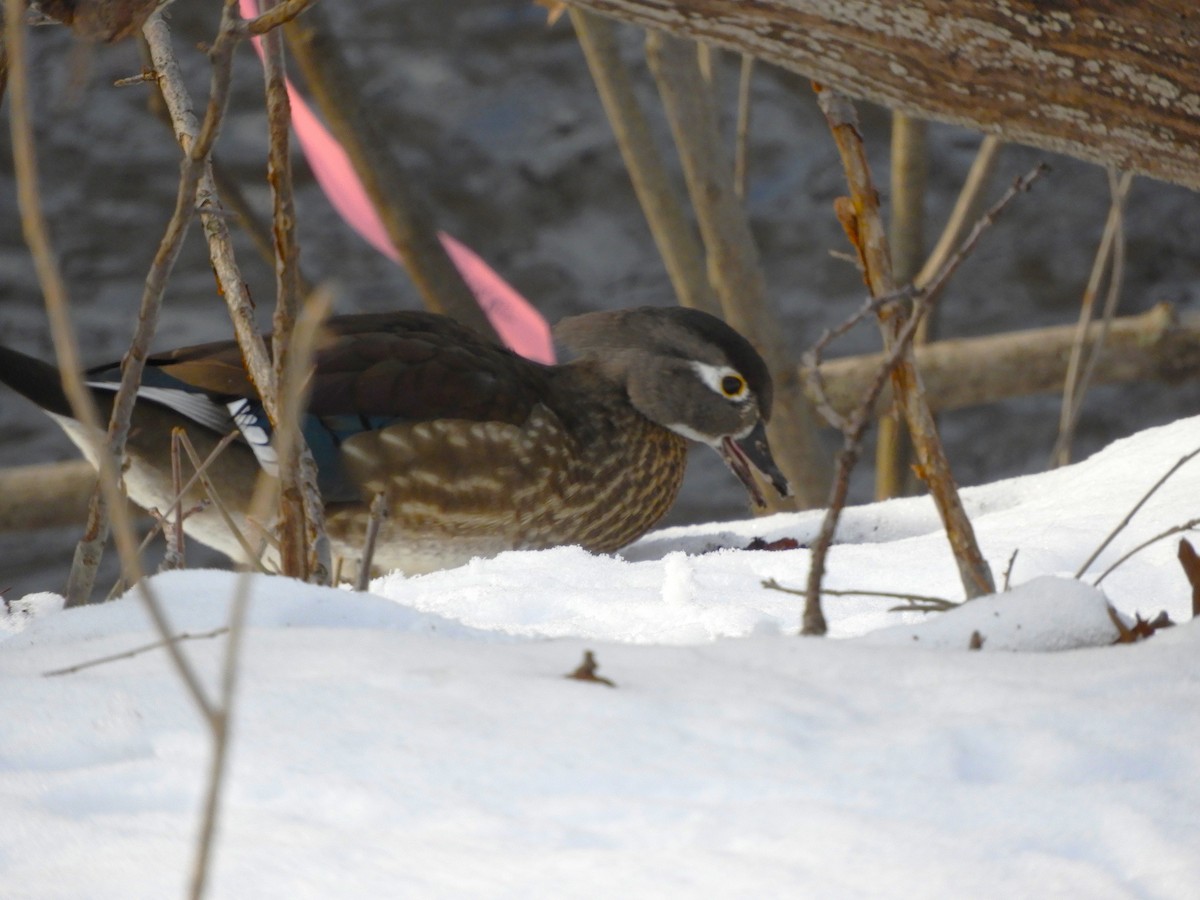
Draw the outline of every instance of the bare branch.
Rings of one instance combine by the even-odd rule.
[[[632,79],[618,52],[614,25],[598,15],[571,8],[570,16],[636,194],[680,304],[720,315],[720,305],[707,278],[703,250],[653,138],[648,121],[635,95]]]
[[[921,606],[919,611],[943,611],[959,607],[961,603],[934,596],[904,593],[856,589],[839,590],[822,588],[822,595],[827,596],[853,596],[874,597],[905,600]],[[762,587],[804,597],[807,591],[782,586],[774,578],[761,581]]]
[[[1075,574],[1075,578],[1080,579],[1092,564],[1130,522],[1137,513],[1154,494],[1181,468],[1191,460],[1200,454],[1200,446],[1178,460],[1157,480],[1079,568]]]
[[[1120,557],[1106,569],[1100,575],[1092,585],[1097,586],[1113,571],[1130,558],[1151,545],[1170,536],[1192,530],[1200,526],[1200,518],[1196,518],[1169,528],[1142,542]]]
[[[1060,417],[1059,433],[1051,458],[1051,466],[1061,466],[1069,462],[1071,445],[1089,382],[1104,351],[1105,343],[1115,312],[1123,279],[1125,251],[1124,228],[1124,207],[1132,182],[1132,173],[1124,173],[1120,177],[1110,168],[1108,172],[1111,200],[1109,212],[1081,305],[1081,309],[1067,370]],[[1097,295],[1106,272],[1108,276],[1108,287],[1101,327],[1093,336],[1089,328]],[[1090,344],[1087,361],[1083,362],[1085,348]]]
[[[494,338],[496,333],[473,294],[447,254],[418,195],[411,189],[402,169],[387,149],[388,141],[379,134],[372,115],[362,107],[354,78],[331,28],[319,8],[312,8],[304,18],[287,23],[285,32],[292,54],[304,75],[310,93],[323,114],[330,129],[345,150],[395,248],[429,309],[447,314],[477,331]]]
[[[975,247],[984,233],[1018,194],[1028,189],[1047,169],[1040,165],[1016,181],[1003,196],[976,224],[958,252],[948,258],[923,291],[912,293],[916,300],[910,315],[893,339],[873,380],[849,418],[844,420],[832,408],[818,374],[811,375],[810,385],[820,393],[819,409],[830,412],[843,434],[843,445],[838,455],[833,485],[820,532],[810,551],[810,564],[801,634],[820,635],[826,632],[826,622],[821,607],[821,583],[824,576],[826,561],[849,490],[849,476],[861,453],[861,443],[875,403],[891,373],[910,349],[912,339],[924,316],[940,296],[939,289]],[[868,301],[848,321],[860,321],[875,306],[882,312],[897,303],[906,293],[901,290]],[[805,357],[810,373],[820,368],[820,351],[828,344],[829,331]],[[850,326],[844,322],[836,331],[844,332]]]
[[[245,33],[253,35],[263,35],[291,21],[314,5],[318,0],[282,0],[278,4],[254,19],[246,21],[243,26]]]
[[[39,199],[37,159],[29,106],[29,84],[25,58],[24,3],[20,0],[5,0],[5,37],[8,49],[12,145],[23,231],[32,253],[44,295],[65,392],[73,412],[92,442],[92,453],[98,465],[100,481],[115,528],[117,546],[126,574],[137,586],[139,596],[160,635],[167,640],[172,632],[165,614],[151,586],[145,580],[137,550],[137,541],[131,516],[119,486],[120,482],[115,461],[103,442],[100,421],[91,396],[82,379],[78,345],[70,315],[66,289],[49,238]],[[194,670],[175,644],[167,643],[168,655],[194,703],[207,719],[212,708]]]
[[[751,91],[755,61],[751,54],[742,54],[740,63],[737,108],[737,116],[735,130],[734,181],[735,190],[739,199],[745,199],[749,162],[749,136],[751,117]]]
[[[261,39],[269,135],[268,176],[273,198],[273,225],[277,290],[273,335],[274,383],[282,388],[292,352],[292,340],[299,301],[299,249],[296,238],[296,221],[289,139],[291,116],[284,65],[282,32],[274,30]],[[329,583],[328,542],[315,464],[300,433],[302,408],[295,408],[295,416],[279,421],[276,428],[288,430],[290,453],[279,456],[281,569],[286,574],[321,583]]]
[[[379,532],[383,521],[388,515],[387,499],[385,493],[380,492],[375,495],[370,506],[370,516],[367,527],[356,583],[356,591],[366,591],[369,586],[372,563]]]
[[[91,668],[135,657],[151,651],[163,648],[166,644],[186,641],[208,639],[222,635],[229,630],[228,626],[222,626],[205,632],[176,634],[168,638],[148,643],[124,652],[109,655],[58,669],[42,672],[43,677],[55,677],[68,675]]]

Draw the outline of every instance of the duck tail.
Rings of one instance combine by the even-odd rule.
[[[60,374],[57,368],[43,361],[0,345],[0,383],[4,383],[48,412],[61,416],[74,417],[62,386]]]

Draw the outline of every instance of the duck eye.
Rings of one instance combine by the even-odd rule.
[[[721,389],[724,395],[729,398],[735,398],[741,396],[744,392],[746,388],[746,384],[743,378],[737,375],[730,374],[723,377],[720,383]]]

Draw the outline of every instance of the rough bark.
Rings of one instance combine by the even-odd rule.
[[[802,74],[837,90],[921,118],[956,123],[1020,142],[1200,189],[1200,12],[1194,0],[1161,0],[1133,3],[1122,0],[1003,0],[906,0],[755,0],[566,0],[571,5],[749,54]]]

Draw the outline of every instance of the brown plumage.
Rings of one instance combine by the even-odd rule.
[[[361,552],[372,498],[383,493],[389,510],[376,546],[375,567],[420,573],[503,551],[574,543],[599,553],[616,550],[643,534],[667,512],[679,489],[686,464],[686,437],[711,444],[761,502],[749,470],[756,468],[783,493],[787,485],[770,456],[763,430],[772,397],[767,369],[749,343],[715,318],[691,310],[647,308],[578,316],[560,323],[554,335],[577,354],[577,360],[549,367],[523,359],[441,316],[423,313],[371,314],[331,319],[318,352],[304,430],[319,467],[333,552],[353,560]],[[232,341],[175,350],[150,360],[129,440],[129,491],[136,503],[166,509],[170,501],[169,429],[182,425],[204,453],[228,430],[241,429],[240,439],[218,460],[212,473],[223,502],[241,516],[258,472],[271,468],[270,430]],[[0,347],[0,379],[42,405],[82,447],[81,427],[70,417],[52,368]],[[188,519],[188,532],[236,558],[243,552],[211,508]],[[99,400],[110,399],[117,367],[104,367],[88,373]]]

